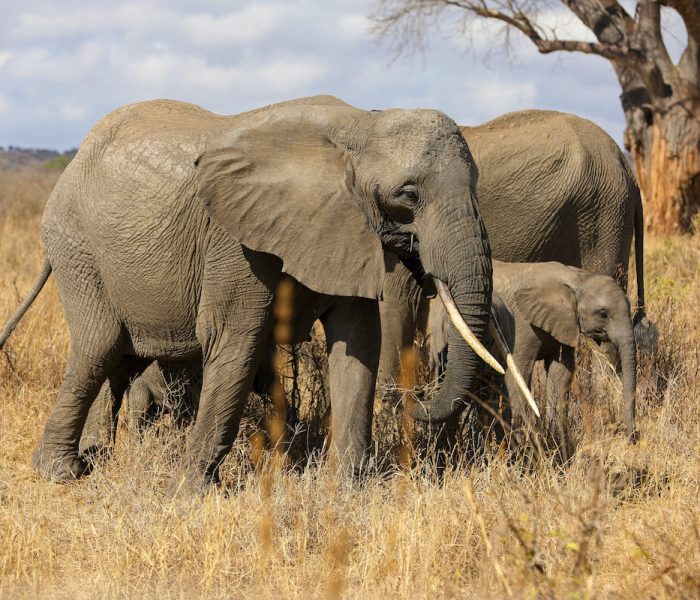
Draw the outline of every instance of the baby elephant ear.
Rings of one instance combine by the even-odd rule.
[[[384,276],[384,255],[379,238],[372,228],[354,192],[354,170],[349,154],[332,142],[326,131],[328,126],[313,120],[303,108],[296,108],[293,116],[277,117],[273,114],[263,114],[242,123],[243,127],[227,132],[214,141],[198,160],[196,173],[197,195],[214,221],[241,243],[251,249],[276,255],[283,260],[283,270],[314,291],[325,294],[379,298]]]
[[[577,316],[577,301],[574,293],[567,285],[555,280],[536,281],[532,284],[518,290],[515,294],[515,301],[520,312],[529,320],[531,324],[549,333],[560,343],[572,347],[576,347],[578,339],[579,327]]]

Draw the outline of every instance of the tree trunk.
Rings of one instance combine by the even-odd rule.
[[[681,105],[672,106],[666,113],[649,111],[642,119],[627,119],[627,124],[625,144],[633,156],[637,177],[644,200],[645,222],[647,230],[655,233],[666,234],[690,231],[693,218],[700,208],[700,106],[693,111]]]

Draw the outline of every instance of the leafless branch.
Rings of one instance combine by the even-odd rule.
[[[651,98],[665,99],[678,87],[697,86],[700,55],[700,0],[639,0],[633,16],[616,0],[419,0],[379,0],[379,8],[374,16],[375,32],[382,37],[394,36],[399,41],[395,46],[396,54],[425,47],[428,30],[442,27],[448,16],[461,23],[463,31],[468,34],[474,21],[484,19],[503,23],[508,42],[508,32],[518,31],[533,43],[540,53],[575,52],[600,56],[612,62],[617,73],[634,71]],[[677,68],[672,62],[662,36],[660,11],[662,5],[671,7],[681,15],[688,29],[689,44]],[[555,10],[562,5],[572,13],[595,35],[596,41],[560,39],[555,27],[547,27],[544,10]]]
[[[385,37],[391,34],[400,34],[395,49],[398,53],[417,47],[424,48],[426,28],[438,26],[442,15],[449,10],[460,15],[465,23],[470,23],[477,18],[485,18],[503,23],[507,26],[524,34],[537,48],[541,53],[549,53],[557,51],[578,52],[598,55],[609,60],[623,60],[629,58],[630,49],[624,45],[602,41],[594,42],[558,39],[556,31],[552,28],[548,29],[538,21],[538,7],[556,6],[556,3],[536,3],[531,0],[381,0],[379,10],[373,18],[376,25],[374,31],[377,35]],[[629,15],[620,6],[620,14],[629,19]],[[570,0],[565,0],[564,4],[573,4]],[[623,39],[623,35],[617,37]]]

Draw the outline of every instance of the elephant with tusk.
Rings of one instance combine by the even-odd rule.
[[[476,198],[476,167],[458,126],[444,114],[433,110],[363,111],[327,95],[280,103],[235,116],[221,116],[184,102],[157,100],[125,106],[108,115],[90,131],[51,194],[41,222],[46,259],[33,291],[0,334],[0,348],[50,274],[55,276],[71,337],[70,353],[63,382],[32,460],[34,468],[47,479],[64,482],[82,476],[87,467],[78,447],[88,413],[103,384],[108,386],[110,401],[117,403],[130,382],[155,359],[174,361],[200,360],[203,368],[199,410],[171,489],[200,488],[217,481],[219,466],[231,448],[257,367],[272,337],[272,308],[280,280],[289,276],[295,289],[290,341],[305,339],[315,319],[323,323],[329,355],[329,383],[332,411],[332,448],[345,468],[356,472],[366,463],[371,442],[372,407],[380,348],[379,297],[383,289],[386,254],[419,261],[425,273],[447,285],[462,328],[470,330],[469,345],[459,333],[450,334],[450,345],[459,359],[451,363],[430,412],[442,417],[463,407],[476,383],[490,313],[492,282],[490,247]]]

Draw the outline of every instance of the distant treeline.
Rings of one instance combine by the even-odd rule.
[[[0,171],[14,170],[18,169],[42,167],[50,169],[63,170],[76,154],[77,148],[62,152],[47,149],[33,148],[23,148],[11,145],[7,147],[0,146]]]

